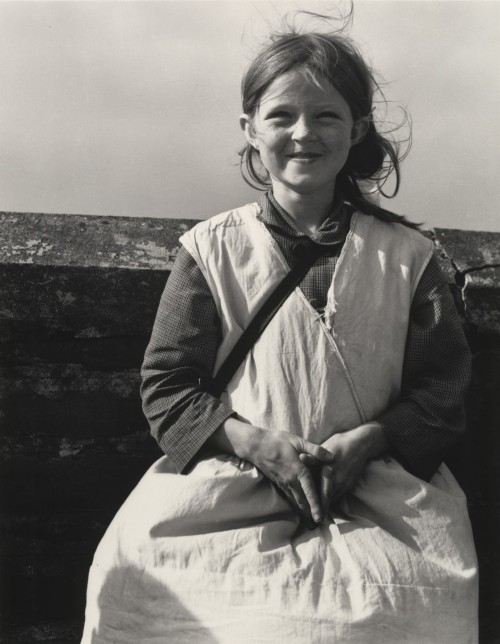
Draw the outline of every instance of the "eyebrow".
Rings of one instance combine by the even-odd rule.
[[[282,110],[291,109],[295,109],[296,105],[290,101],[276,103],[272,105],[268,103],[274,99],[269,99],[260,103],[260,108],[264,110],[264,109],[270,112],[279,109],[284,109]],[[313,106],[314,110],[321,111],[327,110],[335,111],[340,113],[341,107],[331,102],[325,102]]]

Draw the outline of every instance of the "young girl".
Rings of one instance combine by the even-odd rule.
[[[359,187],[380,180],[389,165],[399,175],[397,151],[377,130],[373,119],[374,78],[351,41],[341,34],[288,32],[275,35],[248,68],[242,83],[243,111],[240,121],[247,142],[241,160],[253,181],[270,188],[261,200],[201,222],[181,238],[181,249],[165,290],[144,361],[142,396],[152,431],[166,455],[150,469],[118,513],[97,550],[90,575],[84,642],[353,643],[470,643],[476,641],[477,583],[476,560],[464,495],[442,461],[444,453],[464,428],[463,399],[469,376],[469,353],[448,290],[433,255],[433,245],[409,223],[372,202]],[[220,398],[210,394],[202,384],[214,374],[268,296],[294,265],[312,250],[322,253],[250,350]]]

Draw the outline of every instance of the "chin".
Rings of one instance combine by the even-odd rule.
[[[307,195],[312,194],[316,192],[323,192],[330,189],[333,191],[334,189],[334,182],[327,182],[319,184],[316,181],[304,180],[298,181],[291,181],[284,184],[291,190],[295,191],[299,194]]]

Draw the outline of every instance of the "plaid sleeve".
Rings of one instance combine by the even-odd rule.
[[[161,298],[150,341],[146,350],[141,372],[142,379],[141,392],[144,412],[150,425],[151,432],[164,452],[169,456],[179,472],[183,471],[210,436],[233,412],[218,399],[200,389],[200,378],[207,378],[211,376],[220,339],[220,324],[215,304],[205,279],[195,261],[182,246]]]
[[[470,353],[448,285],[434,256],[429,263],[420,281],[412,303],[402,378],[402,388],[400,400],[378,418],[396,455],[409,470],[424,479],[429,480],[441,463],[447,451],[465,429],[464,400],[470,378],[471,359]]]

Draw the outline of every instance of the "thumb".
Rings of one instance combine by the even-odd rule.
[[[299,460],[304,464],[309,467],[313,467],[319,464],[319,461],[309,454],[307,453],[301,452],[299,455]]]
[[[334,459],[334,455],[330,452],[324,448],[311,442],[301,438],[301,451],[306,453],[322,463],[333,463]]]

